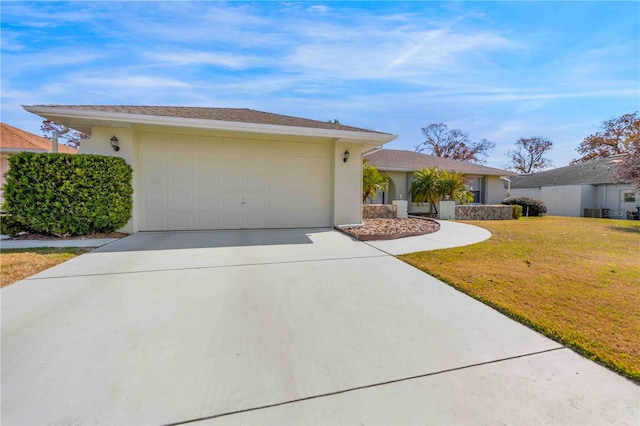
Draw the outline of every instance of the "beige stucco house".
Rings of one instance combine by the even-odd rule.
[[[3,187],[5,183],[5,175],[9,168],[8,160],[11,155],[21,152],[52,152],[52,142],[48,139],[17,128],[4,123],[0,123],[0,191],[0,204],[4,202],[2,186]],[[78,151],[74,148],[60,144],[58,147],[58,152],[75,154]]]
[[[499,204],[507,195],[504,183],[500,178],[517,174],[506,170],[494,168],[472,163],[453,160],[411,151],[386,149],[374,149],[364,154],[363,158],[389,176],[389,186],[386,192],[378,194],[375,204],[391,204],[394,199],[403,199],[411,201],[411,181],[413,173],[420,169],[433,167],[445,170],[463,173],[468,186],[474,195],[474,204]],[[408,207],[410,213],[429,212],[431,208],[428,204],[420,205],[410,202]]]
[[[102,106],[36,105],[23,107],[28,111],[92,136],[82,143],[80,152],[122,157],[133,167],[134,204],[132,217],[123,232],[177,230],[326,227],[361,223],[362,153],[395,139],[394,135],[342,125],[246,109],[143,106]]]

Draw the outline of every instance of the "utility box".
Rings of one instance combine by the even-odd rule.
[[[451,220],[455,219],[455,201],[439,201],[439,219],[446,220]]]
[[[391,204],[397,207],[397,216],[395,216],[399,219],[404,219],[408,218],[408,201],[406,200],[393,200]]]

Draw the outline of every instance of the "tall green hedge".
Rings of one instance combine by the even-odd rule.
[[[122,158],[94,155],[79,155],[56,153],[30,153],[26,152],[11,156],[4,189],[4,210],[27,231],[63,236],[85,235],[95,233],[115,231],[125,225],[131,216],[132,208],[132,169]]]

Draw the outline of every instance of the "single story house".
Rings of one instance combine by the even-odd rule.
[[[389,176],[389,186],[387,191],[378,195],[375,204],[391,204],[394,199],[405,199],[411,201],[411,182],[413,173],[421,169],[435,167],[444,170],[463,173],[468,185],[474,196],[474,204],[500,204],[507,194],[500,176],[511,176],[517,174],[506,170],[494,168],[472,163],[453,160],[426,154],[403,150],[383,149],[375,149],[365,153],[363,157],[369,164],[374,165]],[[409,212],[416,212],[430,211],[430,206],[426,205],[419,206],[414,203],[409,203]]]
[[[80,146],[80,152],[122,157],[133,167],[134,202],[132,217],[122,232],[181,230],[326,227],[361,223],[362,153],[395,139],[395,135],[337,124],[246,109],[146,106],[32,105],[23,109],[92,136]]]
[[[640,199],[636,190],[633,185],[621,183],[615,177],[615,171],[618,164],[624,160],[624,156],[617,155],[540,172],[511,178],[511,195],[529,196],[543,201],[547,207],[547,214],[562,216],[575,216],[627,218],[627,212],[637,212],[636,207],[640,206]]]
[[[2,186],[5,184],[5,175],[9,168],[8,158],[15,153],[24,152],[52,152],[52,142],[48,139],[17,128],[4,123],[0,123],[0,171],[1,175],[0,180],[0,203],[4,203]],[[74,148],[60,144],[58,150],[59,152],[76,154],[77,150]]]

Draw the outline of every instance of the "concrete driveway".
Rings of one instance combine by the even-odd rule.
[[[640,417],[640,387],[519,324],[378,249],[331,230],[228,231],[192,233],[142,233],[117,241],[2,290],[2,424],[476,424],[480,423],[531,424],[637,424]]]

